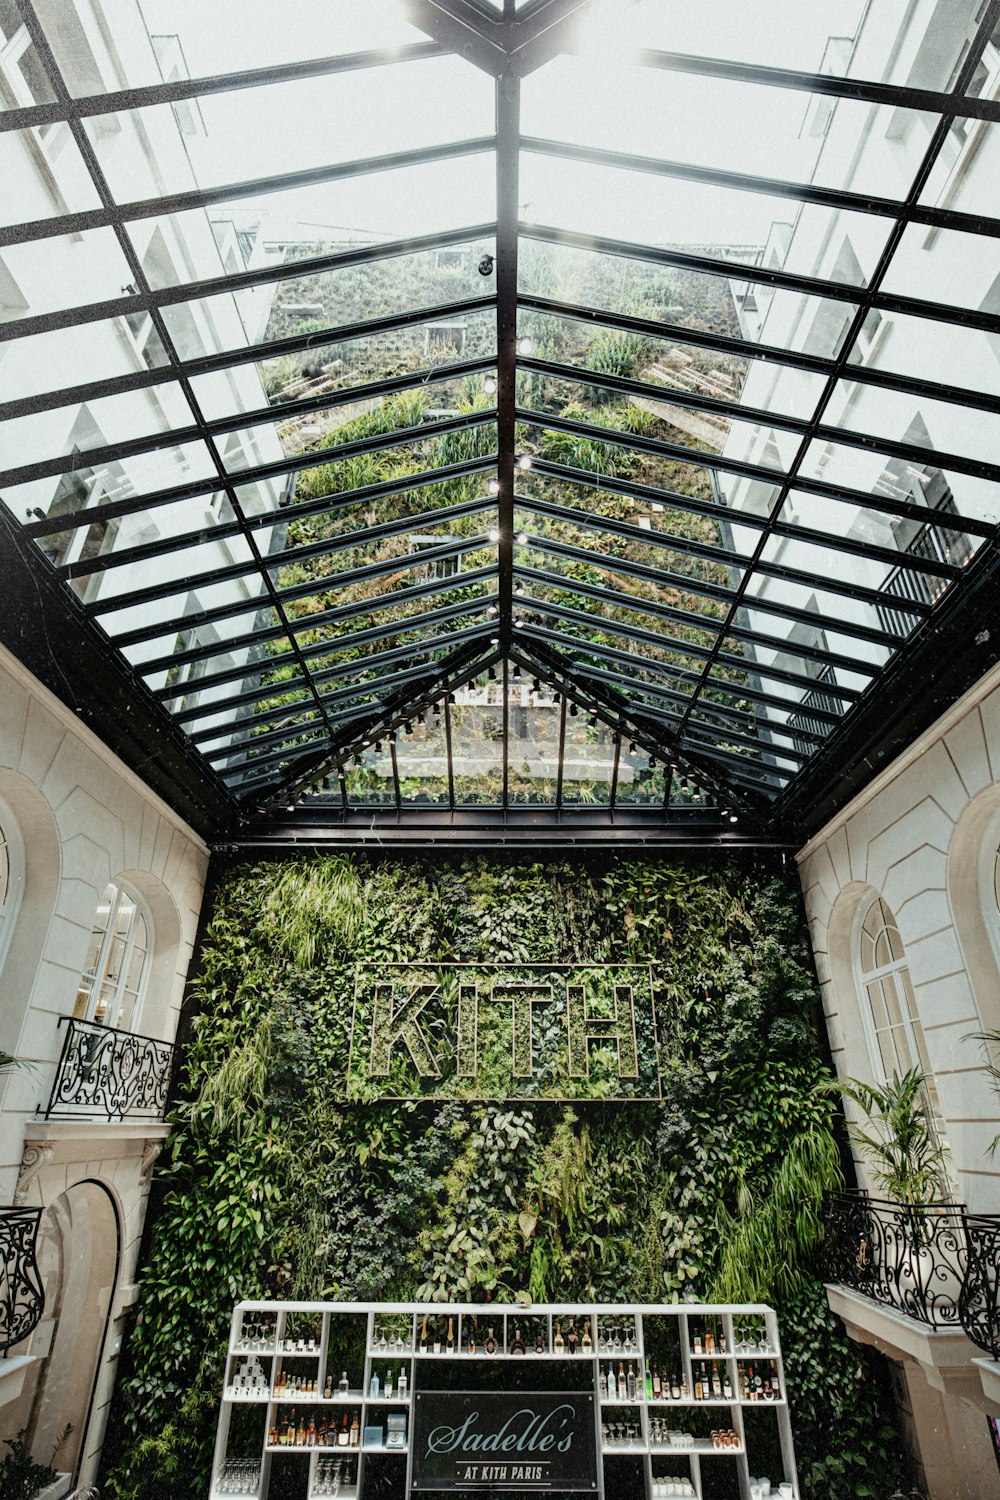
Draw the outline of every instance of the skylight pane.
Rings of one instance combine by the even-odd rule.
[[[494,89],[485,75],[452,55],[205,96],[197,99],[197,120],[189,133],[179,128],[174,106],[165,103],[86,120],[86,128],[114,196],[120,202],[132,202],[196,188],[207,189],[281,175],[488,136],[494,129]],[[140,134],[152,144],[158,169],[153,173],[147,152],[139,149]],[[116,122],[122,134],[109,133]]]
[[[452,758],[456,806],[498,805],[502,802],[504,778],[503,753],[503,734],[504,708],[502,684],[481,680],[454,691],[454,702],[450,711]]]

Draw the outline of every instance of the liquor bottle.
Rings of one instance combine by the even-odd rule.
[[[565,1345],[560,1325],[557,1322],[555,1337],[553,1343],[553,1349],[555,1354],[561,1356],[564,1352]]]
[[[349,1431],[349,1446],[356,1448],[360,1446],[360,1426],[357,1412],[355,1412]]]
[[[323,1400],[331,1400],[333,1396],[333,1379],[332,1374],[327,1376],[323,1394]]]
[[[722,1400],[722,1384],[717,1362],[713,1361],[712,1366],[712,1394],[715,1399]]]
[[[751,1401],[756,1399],[755,1377],[752,1364],[748,1364],[744,1376],[745,1399]]]
[[[629,1401],[635,1401],[637,1393],[635,1370],[633,1365],[630,1363],[627,1374],[627,1392]]]
[[[422,1355],[427,1353],[427,1319],[425,1315],[422,1321],[420,1333],[420,1342],[419,1351]]]
[[[670,1399],[677,1401],[681,1400],[681,1385],[676,1372],[671,1379],[670,1390]]]
[[[651,1396],[654,1401],[662,1399],[663,1394],[661,1378],[658,1367],[654,1362],[651,1383]]]
[[[284,1443],[287,1447],[294,1444],[297,1427],[295,1409],[294,1406],[291,1410],[288,1422],[285,1427],[284,1438]]]
[[[624,1402],[627,1398],[627,1381],[623,1363],[619,1360],[617,1381],[618,1399]]]
[[[311,1448],[316,1446],[317,1436],[317,1432],[314,1415],[311,1413],[310,1422],[306,1436],[306,1446]]]
[[[519,1327],[515,1323],[514,1332],[509,1347],[509,1351],[510,1355],[526,1355],[526,1347],[520,1335]]]
[[[617,1382],[613,1363],[609,1363],[607,1380],[608,1394],[609,1401],[615,1402],[618,1398]]]
[[[325,1448],[328,1444],[328,1424],[325,1416],[322,1416],[317,1433],[317,1446]]]
[[[608,1399],[608,1384],[607,1377],[603,1369],[599,1367],[599,1397],[602,1402]]]
[[[468,1319],[467,1340],[467,1351],[470,1355],[474,1355],[477,1351],[476,1329],[474,1319]]]
[[[699,1401],[704,1400],[704,1390],[700,1368],[693,1371],[694,1381],[694,1400]]]
[[[447,1345],[446,1352],[450,1355],[455,1354],[455,1346],[453,1318],[449,1318],[447,1326]]]
[[[489,1327],[487,1332],[487,1336],[484,1345],[484,1350],[487,1355],[494,1355],[497,1350],[497,1342],[495,1336],[493,1327]]]
[[[346,1397],[349,1393],[349,1384],[347,1372],[343,1371],[338,1386],[339,1395]]]
[[[585,1320],[581,1343],[581,1348],[584,1355],[591,1355],[593,1347],[589,1318]]]
[[[682,1402],[686,1402],[690,1400],[690,1386],[686,1376],[682,1374],[680,1384],[680,1398]]]
[[[569,1354],[574,1356],[577,1351],[577,1335],[575,1326],[575,1322],[571,1321],[566,1340],[566,1346]]]
[[[772,1366],[770,1380],[771,1398],[775,1400],[781,1400],[780,1382],[776,1366]]]
[[[718,1341],[718,1351],[721,1355],[725,1355],[727,1352],[727,1342],[724,1328],[720,1330]]]
[[[380,1395],[380,1380],[377,1373],[373,1373],[370,1380],[369,1394],[371,1398],[378,1399]]]
[[[267,1443],[268,1447],[273,1447],[278,1446],[278,1428],[277,1424],[272,1424],[269,1428]]]
[[[441,1353],[442,1347],[439,1324],[436,1321],[432,1341],[432,1351],[435,1355]]]
[[[731,1402],[733,1395],[732,1385],[727,1365],[724,1369],[722,1378],[723,1392],[723,1398]]]
[[[703,1340],[700,1325],[695,1325],[693,1332],[693,1350],[694,1354],[700,1356],[703,1352]]]
[[[645,1383],[645,1392],[646,1400],[650,1401],[654,1399],[654,1385],[653,1374],[651,1373],[649,1361],[646,1360],[644,1369]]]
[[[394,1382],[393,1372],[390,1368],[386,1374],[384,1392],[386,1400],[391,1399],[393,1394]]]
[[[349,1419],[346,1410],[343,1415],[342,1424],[337,1434],[337,1446],[348,1446],[349,1442]]]
[[[714,1332],[710,1329],[706,1329],[704,1339],[704,1352],[709,1355],[715,1353],[715,1339]]]
[[[764,1380],[758,1371],[754,1376],[754,1399],[759,1400],[764,1399]]]
[[[536,1323],[536,1328],[534,1342],[534,1352],[537,1356],[547,1353],[547,1340],[543,1324]]]
[[[407,1395],[408,1379],[405,1368],[402,1368],[397,1383],[397,1398],[401,1400],[405,1399]]]
[[[302,1447],[306,1446],[306,1441],[307,1433],[304,1412],[300,1418],[299,1425],[296,1435],[296,1447]]]

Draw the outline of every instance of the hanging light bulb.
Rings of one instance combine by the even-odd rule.
[[[500,480],[494,477],[488,480],[487,486],[488,492],[492,495],[498,495],[500,490]]]
[[[499,529],[494,527],[489,529],[487,536],[490,543],[499,543],[500,535]]]
[[[572,717],[578,717],[578,709],[576,703],[570,703],[569,710],[569,715]]]
[[[489,374],[484,377],[483,386],[484,392],[489,395],[495,394],[498,388],[496,375]]]
[[[522,355],[526,356],[531,354],[534,346],[533,339],[531,335],[526,334],[519,337],[517,344],[517,352]]]
[[[530,454],[521,454],[517,460],[517,465],[520,470],[527,471],[531,469],[533,460]]]
[[[528,535],[524,530],[517,533],[516,538],[517,544],[523,546],[527,544],[528,540]]]
[[[518,682],[521,678],[521,670],[519,665],[515,664],[512,673],[512,679]]]

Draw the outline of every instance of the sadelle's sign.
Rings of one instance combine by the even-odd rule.
[[[537,1492],[572,1491],[594,1492],[598,1488],[594,1402],[592,1393],[417,1391],[414,1408],[412,1489],[420,1491],[528,1490]]]
[[[357,966],[347,1082],[347,1098],[360,1101],[425,1098],[485,1100],[541,1099],[660,1100],[653,972],[648,964],[432,964],[412,963]]]

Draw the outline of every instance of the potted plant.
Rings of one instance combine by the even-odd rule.
[[[960,1208],[948,1213],[950,1198],[946,1149],[938,1135],[930,1110],[925,1073],[915,1068],[880,1085],[849,1079],[839,1085],[842,1093],[858,1105],[867,1118],[868,1129],[851,1123],[849,1133],[865,1162],[874,1186],[890,1201],[885,1209],[872,1209],[871,1224],[875,1270],[883,1296],[926,1322],[957,1322],[957,1303],[964,1273],[965,1241]]]

